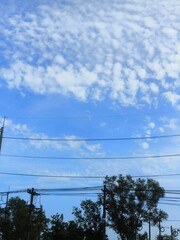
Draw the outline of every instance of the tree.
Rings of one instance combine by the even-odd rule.
[[[131,176],[124,177],[121,175],[118,176],[106,177],[104,183],[106,186],[106,197],[108,218],[109,224],[121,238],[123,240],[127,239],[128,240],[136,239],[137,234],[141,229],[143,221],[148,221],[150,216],[152,221],[155,221],[157,217],[157,213],[155,219],[154,214],[158,212],[157,204],[160,198],[164,197],[164,190],[155,180],[149,179],[146,180],[138,178],[137,180],[133,180]]]
[[[136,239],[141,240],[148,240],[149,238],[147,232],[142,233],[144,234],[139,233],[138,236],[138,238]]]
[[[74,221],[69,221],[66,226],[66,240],[82,240],[84,236],[84,232],[82,228],[78,226],[78,224]]]
[[[51,234],[51,239],[53,240],[64,239],[65,231],[66,225],[63,220],[64,220],[63,214],[58,214],[58,213],[55,215],[51,216],[50,224],[51,224],[50,232]]]
[[[161,240],[177,240],[179,239],[174,237],[170,235],[165,234],[167,235],[165,235],[161,236]],[[159,236],[158,235],[156,239],[159,240]]]
[[[82,201],[80,205],[80,208],[74,207],[73,212],[73,213],[75,217],[75,221],[78,225],[83,231],[86,238],[86,240],[99,240],[103,239],[103,235],[102,228],[103,227],[102,222],[101,211],[101,207],[99,202],[94,202],[91,200],[84,200],[86,201]]]
[[[76,222],[72,221],[66,222],[64,222],[64,218],[63,214],[58,214],[51,216],[50,223],[49,234],[47,239],[56,240],[60,240],[58,239],[65,240],[82,240],[83,238],[84,231],[78,226]]]
[[[1,231],[5,240],[13,240],[26,239],[27,237],[27,232],[29,220],[29,207],[27,203],[23,200],[18,197],[14,198],[11,198],[8,203],[8,207],[6,208],[1,208],[0,211],[0,223]],[[36,210],[34,209],[32,213],[32,218],[31,239],[34,240],[38,238],[41,238],[41,235],[47,224],[47,220],[44,213],[42,209]]]

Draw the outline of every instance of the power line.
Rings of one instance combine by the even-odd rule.
[[[90,194],[89,190],[90,191],[98,191],[102,189],[102,186],[94,186],[90,187],[85,187],[67,188],[56,188],[38,189],[33,189],[39,194],[45,194],[49,195],[59,193],[69,193],[76,194],[77,192],[81,192],[78,194],[83,194],[82,190],[83,191],[87,194]],[[8,193],[12,194],[17,193],[23,193],[27,192],[27,189],[22,189],[18,190],[6,191],[0,192],[0,195],[3,195]],[[165,197],[161,198],[161,202],[163,200],[169,202],[175,202],[173,201],[179,202],[180,198],[174,197],[169,197],[163,196]],[[177,192],[178,191],[179,196],[180,194],[180,190],[169,190],[165,190],[165,193],[167,193],[171,192],[171,194],[176,194]],[[136,190],[133,188],[121,188],[122,190],[125,189]],[[94,192],[94,194],[98,194],[100,192]],[[152,191],[154,190],[150,190],[148,191]]]
[[[61,188],[56,188],[38,189],[34,189],[36,192],[41,193],[50,193],[50,194],[55,192],[68,193],[66,192],[76,193],[80,191],[80,192],[85,191],[83,192],[96,191],[102,190],[102,186],[101,185],[99,186],[85,187]],[[174,197],[167,197],[165,196],[160,199],[168,202],[170,201],[175,202],[173,201],[180,202],[180,198]],[[124,190],[131,190],[142,191],[146,191],[153,192],[157,190],[150,190],[152,189],[147,190],[147,189],[138,190],[135,188],[130,188],[122,187],[119,189]],[[180,195],[180,190],[174,189],[176,190],[170,189],[172,190],[165,190],[165,193],[171,192],[171,194],[176,193],[178,191]]]
[[[75,191],[85,191],[100,190],[102,186],[95,186],[91,187],[84,187],[68,188],[56,188],[52,189],[54,188],[42,189],[35,189],[36,192],[56,192],[54,191],[58,192],[56,191],[60,192]]]
[[[35,189],[35,190],[39,195],[48,196],[94,196],[92,197],[97,196],[100,194],[101,186],[95,186],[91,187],[84,187],[70,188],[46,189]]]
[[[44,156],[35,156],[21,155],[1,154],[1,156],[6,157],[21,158],[38,159],[54,159],[59,160],[57,159],[76,160],[90,160],[94,159],[101,160],[113,160],[130,159],[142,159],[157,158],[161,158],[176,157],[180,157],[180,153],[175,153],[177,154],[168,154],[158,155],[140,156],[126,156],[108,157],[65,157],[61,156],[57,157],[48,156],[50,157]]]
[[[63,193],[59,193],[61,194],[56,193],[52,194],[41,193],[40,195],[43,196],[58,196],[63,197],[61,196],[66,197],[75,197],[84,196],[88,197],[86,196],[91,197],[96,197],[100,194],[98,193],[65,193],[67,194]]]
[[[73,178],[77,179],[75,178],[79,179],[77,178],[82,179],[99,179],[97,178],[101,179],[106,177],[104,176],[86,176],[70,175],[72,176],[68,175],[49,175],[39,174],[35,174],[19,173],[14,173],[4,172],[0,172],[0,175],[11,175],[18,176],[31,177],[35,177],[50,178]]]
[[[61,193],[68,192],[76,192],[74,193],[81,191],[94,191],[101,190],[101,187],[103,186],[93,186],[91,187],[77,187],[71,188],[73,187],[69,188],[55,188],[39,189],[34,189],[36,192],[41,193],[48,192],[50,194],[54,192],[63,192]],[[9,193],[22,193],[27,192],[27,189],[23,189],[19,190],[15,190],[7,191],[0,192],[0,195],[3,195]]]
[[[56,175],[40,174],[36,174],[20,173],[4,172],[0,172],[0,175],[10,175],[14,176],[31,177],[49,178],[63,178],[86,179],[104,179],[107,175],[96,176],[84,175]],[[163,177],[167,177],[180,176],[180,173],[175,173],[173,174],[165,174],[147,175],[134,175],[131,177],[136,178],[146,178]],[[170,189],[168,193],[171,193],[171,191]],[[176,191],[178,191],[177,189]]]
[[[167,203],[165,202],[170,203],[179,203],[180,205],[180,201],[175,199],[173,200],[174,199],[170,200],[165,198],[163,198],[162,197],[161,202],[163,202]]]
[[[23,189],[21,190],[7,191],[0,192],[0,195],[6,195],[8,193],[12,194],[19,193],[23,193],[27,192],[27,189]]]
[[[4,136],[3,139],[18,140],[22,140],[39,141],[76,141],[74,142],[79,141],[120,141],[137,140],[154,139],[169,138],[180,137],[180,134],[172,134],[170,135],[156,135],[152,136],[134,137],[128,137],[110,138],[40,138],[22,137],[14,137]]]
[[[180,197],[169,197],[165,196],[164,198],[163,196],[163,199],[167,199],[178,200],[180,201]]]
[[[86,187],[68,188],[58,188],[52,189],[54,188],[46,189],[35,189],[35,191],[39,194],[37,195],[46,196],[69,196],[67,197],[83,196],[96,197],[100,194],[99,190],[101,190],[102,186],[95,186],[91,187]],[[163,197],[158,204],[170,205],[175,206],[180,206],[180,202],[176,198],[171,200],[167,200],[168,197]],[[17,190],[5,192],[0,192],[0,195],[4,195],[8,193],[8,194],[23,193],[27,192],[27,189],[22,189],[24,190]],[[166,193],[169,191],[171,191],[171,193],[178,191],[180,195],[180,190],[165,190],[165,194]],[[90,191],[94,191],[95,192],[90,192]]]
[[[131,112],[127,114],[128,113],[121,112],[117,114],[102,114],[86,113],[82,113],[78,115],[72,115],[54,116],[36,116],[18,115],[14,115],[6,116],[7,119],[27,119],[44,120],[51,120],[68,119],[86,119],[103,118],[114,118],[134,116],[140,116],[144,115],[144,113],[137,111],[133,112]],[[174,113],[176,114],[176,112],[174,111],[161,111],[161,114]],[[153,115],[159,115],[160,113],[157,111],[153,111]],[[152,113],[151,111],[147,111],[146,114],[148,114],[152,115]],[[2,113],[1,116],[4,116]]]
[[[171,220],[167,219],[166,221],[170,221],[174,222],[172,221],[177,222],[175,221],[179,222],[180,220]]]
[[[172,203],[159,202],[158,204],[167,205],[176,206],[180,206],[180,204]]]
[[[135,175],[131,177],[138,178],[143,178],[158,177],[169,177],[176,176],[180,176],[180,173],[174,173],[170,174],[161,174],[147,175]]]

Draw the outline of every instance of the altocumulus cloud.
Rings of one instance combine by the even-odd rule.
[[[1,39],[0,50],[3,57],[3,64],[0,71],[2,79],[10,88],[27,89],[40,94],[57,93],[67,96],[71,95],[82,101],[99,100],[107,98],[127,106],[141,104],[157,104],[160,99],[164,99],[175,107],[179,106],[180,97],[179,93],[180,61],[180,0],[166,0],[158,2],[154,0],[143,1],[133,0],[128,1],[110,0],[94,1],[75,0],[73,1],[57,1],[39,3],[36,7],[32,6],[28,8],[28,4],[21,6],[21,12],[10,12],[7,19],[1,19]]]

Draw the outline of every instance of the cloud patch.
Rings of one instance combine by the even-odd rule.
[[[21,5],[21,11],[9,15],[6,21],[1,18],[1,32],[2,38],[0,48],[3,59],[3,65],[0,70],[2,79],[6,82],[9,88],[26,89],[39,94],[49,94],[58,93],[67,96],[71,95],[82,101],[98,101],[107,98],[126,106],[144,104],[156,104],[162,97],[174,107],[179,107],[179,82],[180,72],[179,68],[180,58],[179,30],[180,16],[180,4],[177,0],[158,2],[151,0],[145,3],[141,1],[133,0],[127,2],[115,0],[110,1],[104,0],[100,2],[92,0],[85,2],[81,0],[76,0],[72,2],[55,2],[50,6],[45,0],[44,4],[39,3],[36,8],[28,8],[27,4]]]
[[[53,138],[55,140],[51,140],[52,138],[43,133],[36,133],[25,124],[17,124],[13,123],[10,119],[6,119],[5,126],[5,133],[12,137],[23,138],[27,138],[28,141],[23,143],[24,146],[31,146],[37,149],[45,150],[46,149],[53,150],[53,149],[59,152],[67,151],[76,153],[77,152],[81,154],[88,152],[91,153],[99,153],[97,152],[101,150],[101,145],[97,143],[98,144],[90,144],[85,141],[77,141],[75,140],[81,138],[73,135]],[[61,141],[56,141],[56,139],[60,138],[63,140]],[[72,139],[72,141],[67,141],[65,140]],[[47,139],[45,140],[37,140],[39,139]],[[17,140],[16,142],[16,146],[18,146]],[[36,140],[30,140],[32,139],[38,139]],[[21,147],[19,148],[22,148],[22,144]]]

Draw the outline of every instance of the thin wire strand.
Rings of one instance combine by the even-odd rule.
[[[0,172],[0,175],[10,175],[14,176],[31,177],[49,178],[67,178],[72,179],[70,178],[81,179],[106,179],[104,178],[108,175],[101,176],[103,175],[96,176],[84,175],[56,175],[38,174],[34,174],[22,173],[4,172]],[[175,173],[173,174],[168,174],[150,175],[134,175],[131,177],[136,178],[148,178],[163,177],[167,177],[180,176],[180,173]]]
[[[0,175],[9,175],[29,177],[35,177],[50,178],[75,178],[84,179],[82,178],[87,179],[99,179],[97,178],[102,179],[106,177],[104,176],[86,176],[70,175],[72,176],[68,175],[49,175],[39,174],[35,174],[19,173],[14,173],[4,172],[0,172]]]
[[[177,153],[173,154],[168,154],[158,155],[140,156],[126,156],[108,157],[74,157],[65,157],[61,156],[57,157],[49,156],[50,157],[44,156],[35,156],[21,155],[1,154],[1,156],[6,157],[20,158],[37,159],[53,159],[60,160],[58,159],[71,160],[94,160],[92,159],[101,160],[115,160],[132,159],[142,159],[159,158],[177,157],[180,157],[180,153]]]
[[[74,142],[79,141],[122,141],[137,140],[154,139],[169,138],[180,137],[180,134],[172,134],[170,135],[160,135],[152,136],[134,137],[128,137],[110,138],[40,138],[22,137],[17,137],[3,136],[4,139],[17,140],[22,140],[39,141],[70,141]]]

